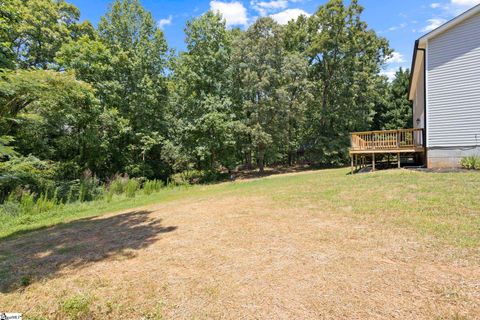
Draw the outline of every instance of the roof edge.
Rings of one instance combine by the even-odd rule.
[[[413,100],[411,97],[412,90],[413,84],[414,71],[417,58],[417,53],[419,46],[419,40],[416,40],[415,43],[413,54],[412,62],[410,72],[409,87],[408,92],[408,96],[410,101],[414,101]]]
[[[428,40],[433,38],[467,19],[480,12],[480,4],[478,4],[464,12],[448,21],[437,28],[429,32],[418,39],[419,43],[419,47],[423,47]]]

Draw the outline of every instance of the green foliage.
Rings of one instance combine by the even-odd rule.
[[[20,279],[20,284],[22,287],[26,287],[30,285],[31,281],[32,280],[28,277],[24,276]]]
[[[125,176],[118,175],[110,182],[109,189],[111,191],[115,194],[119,195],[124,193],[126,188],[126,186],[129,180],[128,176],[125,175]]]
[[[2,1],[0,7],[0,69],[5,68],[13,68],[14,66],[15,55],[13,49],[15,39],[11,36],[18,27],[20,20],[19,9],[21,5],[20,0],[9,0],[7,1]]]
[[[61,305],[61,310],[69,320],[77,320],[89,318],[91,301],[92,300],[89,296],[83,295],[76,295],[70,297],[64,301]]]
[[[0,122],[2,122],[2,116],[11,118],[16,117],[15,121],[3,120],[5,125],[1,127],[0,134],[6,134],[15,136],[15,150],[21,154],[33,154],[39,158],[62,162],[75,161],[81,169],[90,169],[96,171],[98,165],[102,163],[103,159],[98,157],[103,152],[99,143],[101,132],[101,109],[98,105],[91,86],[77,80],[70,74],[39,70],[34,71],[18,71],[5,73],[0,81]]]
[[[472,155],[474,156],[469,156],[465,157],[460,161],[460,165],[464,168],[467,169],[471,169],[480,170],[480,156],[476,155]]]
[[[377,130],[386,130],[408,128],[413,128],[413,114],[412,116],[413,109],[412,102],[408,101],[408,96],[410,73],[408,69],[404,71],[401,67],[396,73],[394,80],[390,83],[385,79],[379,82],[378,91],[383,93],[377,101],[375,108],[375,114],[372,125],[372,129]]]
[[[101,198],[103,195],[103,189],[98,178],[91,173],[91,172],[87,170],[83,174],[83,176],[80,182],[80,187],[78,200],[81,202],[95,200]]]
[[[170,177],[170,183],[172,183],[175,185],[184,185],[195,184],[200,182],[204,175],[204,171],[196,170],[186,170],[179,173],[175,174]]]
[[[298,28],[306,28],[305,43],[299,46],[305,48],[305,54],[310,62],[309,77],[314,85],[314,91],[315,98],[307,110],[306,117],[304,146],[307,154],[311,159],[327,164],[340,164],[346,160],[349,143],[349,132],[358,131],[364,131],[369,129],[374,115],[373,107],[380,95],[377,91],[377,84],[380,80],[379,71],[391,52],[387,40],[378,36],[361,18],[363,9],[356,0],[350,2],[347,7],[342,0],[330,0],[309,18],[308,23],[298,22]]]
[[[28,191],[14,191],[9,195],[0,207],[0,215],[2,214],[11,216],[15,216],[34,215],[43,213],[48,212],[61,207],[61,204],[56,196],[57,195],[50,196],[46,193],[42,193],[37,197],[32,193]]]
[[[160,191],[160,190],[164,185],[163,181],[154,179],[156,180],[150,180],[145,182],[143,186],[143,190],[144,194],[149,195],[156,192]]]
[[[267,159],[273,162],[279,161],[282,155],[287,155],[297,151],[299,147],[300,130],[302,125],[305,108],[310,99],[309,93],[310,83],[307,78],[308,66],[307,61],[297,52],[287,52],[284,46],[284,29],[270,18],[260,18],[241,36],[237,38],[235,56],[236,74],[240,85],[236,87],[240,103],[241,112],[244,116],[242,120],[246,128],[244,136],[244,149],[248,159],[252,158],[250,152],[255,151],[259,168],[262,172]]]
[[[13,147],[12,147],[8,145],[14,141],[14,138],[10,136],[0,136],[0,157],[9,156],[13,156],[18,155],[15,151]]]
[[[125,193],[126,197],[130,198],[134,198],[138,189],[139,189],[140,183],[135,179],[129,179],[125,187]]]
[[[0,179],[0,203],[8,198],[1,210],[15,213],[51,211],[62,204],[100,200],[110,202],[117,196],[134,197],[145,178],[143,193],[147,195],[159,190],[163,181],[170,177],[169,186],[222,180],[237,168],[249,168],[306,161],[330,165],[342,165],[346,158],[350,131],[411,126],[410,104],[406,99],[408,71],[400,70],[391,84],[379,72],[392,51],[385,40],[374,33],[362,19],[363,8],[354,0],[347,5],[340,0],[330,0],[309,17],[302,16],[284,26],[267,17],[257,19],[247,30],[229,29],[221,15],[210,11],[186,23],[186,50],[178,54],[170,52],[163,34],[150,12],[144,9],[139,0],[114,0],[96,28],[88,22],[79,23],[80,11],[66,1],[36,0],[12,0],[0,7]]]
[[[173,87],[171,101],[176,107],[173,111],[176,120],[171,128],[171,134],[173,138],[173,144],[166,144],[163,149],[172,167],[181,170],[190,169],[192,163],[196,163],[197,168],[214,170],[220,167],[234,168],[237,163],[236,152],[236,135],[241,127],[232,99],[233,80],[232,75],[232,49],[233,33],[226,28],[226,24],[219,15],[212,12],[208,12],[203,15],[188,22],[185,30],[187,50],[173,61]]]
[[[9,31],[10,38],[13,43],[13,50],[16,54],[16,60],[17,64],[24,68],[34,67],[43,69],[49,66],[53,61],[56,53],[60,48],[62,44],[73,38],[86,34],[91,34],[93,30],[92,26],[88,23],[78,23],[80,12],[75,6],[64,1],[38,0],[22,1],[16,3],[17,14],[19,18],[15,28]]]
[[[197,184],[217,182],[226,180],[228,177],[228,173],[221,173],[216,171],[206,170],[186,170],[171,176],[169,181],[172,185],[177,186],[181,186]]]
[[[19,158],[15,157],[6,162],[0,162],[0,202],[11,193],[19,189],[24,189],[37,194],[44,193],[53,188],[54,186],[53,178],[54,174],[54,168],[52,164],[48,162],[39,160],[39,159],[33,156]]]

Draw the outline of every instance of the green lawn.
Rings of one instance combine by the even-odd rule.
[[[473,247],[480,245],[480,174],[476,172],[466,173],[428,173],[403,170],[396,170],[350,176],[347,169],[333,169],[294,174],[275,176],[259,179],[211,185],[169,188],[148,196],[139,193],[135,198],[116,197],[111,202],[99,201],[86,203],[66,205],[62,209],[37,215],[25,215],[17,217],[4,216],[0,218],[0,239],[7,238],[35,230],[79,219],[146,205],[205,197],[221,198],[225,195],[255,195],[271,197],[278,206],[308,206],[312,204],[319,205],[326,210],[355,216],[361,219],[373,219],[386,223],[392,223],[412,229],[424,235],[430,235],[458,246]]]

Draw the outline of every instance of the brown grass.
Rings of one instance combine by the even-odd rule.
[[[86,219],[42,230],[0,243],[0,252],[4,257],[4,265],[10,268],[1,281],[0,310],[22,312],[28,315],[62,320],[69,315],[64,306],[65,302],[76,297],[89,297],[87,318],[116,319],[123,317],[154,319],[428,319],[478,319],[480,312],[480,271],[477,251],[458,249],[421,235],[407,228],[378,221],[374,217],[359,219],[352,215],[352,206],[343,206],[333,213],[314,202],[300,206],[295,203],[278,205],[270,197],[259,195],[229,195],[218,199],[210,195],[190,200],[183,200],[92,219]],[[31,284],[19,289],[18,281],[26,277]]]

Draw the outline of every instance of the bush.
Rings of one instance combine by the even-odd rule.
[[[20,209],[21,213],[27,213],[33,211],[33,210],[35,206],[35,199],[33,194],[27,191],[22,194],[20,201]]]
[[[101,198],[103,191],[103,189],[98,178],[97,178],[87,169],[83,174],[83,176],[80,182],[80,186],[78,200],[81,202],[90,201],[95,200]]]
[[[170,177],[169,182],[169,186],[170,184],[177,185],[186,185],[198,183],[201,179],[203,175],[203,172],[198,170],[187,170],[182,172],[174,174]]]
[[[463,168],[469,169],[473,169],[480,170],[480,156],[475,155],[473,156],[468,156],[462,159],[460,163]]]
[[[228,178],[228,173],[220,173],[213,171],[188,170],[187,170],[173,175],[169,178],[174,185],[185,185],[194,184],[209,183],[223,180]]]
[[[5,200],[3,203],[0,207],[0,213],[4,215],[16,216],[17,215],[21,213],[21,208],[20,204],[16,198],[15,197],[13,191]]]
[[[41,213],[49,211],[56,207],[58,204],[56,199],[49,199],[47,194],[41,194],[39,198],[37,200],[34,207],[33,208],[32,213]]]
[[[53,174],[54,176],[54,167],[52,163],[40,160],[32,155],[27,157],[13,157],[8,161],[0,162],[0,203],[6,199],[14,190],[23,189],[29,190],[35,194],[45,193],[48,189],[53,189],[54,185]]]
[[[42,193],[36,200],[34,194],[29,191],[22,190],[22,191],[15,190],[8,196],[6,200],[0,207],[0,213],[11,215],[18,215],[35,214],[50,211],[61,206],[62,205],[59,201],[55,192],[53,196],[49,197],[47,193]],[[20,192],[20,196],[18,195]]]
[[[155,192],[157,192],[164,186],[163,181],[159,180],[148,180],[144,183],[143,187],[143,191],[145,195],[149,195]]]
[[[139,188],[140,184],[139,183],[136,179],[129,179],[126,185],[125,190],[126,195],[128,198],[132,198],[135,197],[136,192]]]
[[[107,203],[111,202],[112,199],[114,194],[113,190],[106,185],[104,185],[103,189],[104,199]]]
[[[114,178],[110,183],[109,187],[109,191],[113,192],[113,194],[115,194],[119,195],[124,193],[126,188],[126,186],[129,180],[128,175],[118,175],[114,177]]]

